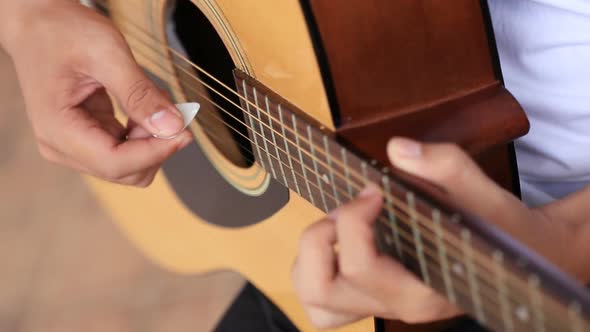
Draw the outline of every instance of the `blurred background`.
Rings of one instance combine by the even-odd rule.
[[[33,134],[28,122],[15,74],[8,56],[0,48],[0,331],[126,331],[211,331],[242,286],[242,278],[232,273],[220,273],[202,276],[182,276],[163,270],[146,259],[125,239],[87,189],[81,176],[74,172],[48,163],[38,154]]]

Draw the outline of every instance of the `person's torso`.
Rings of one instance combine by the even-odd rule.
[[[490,8],[506,86],[515,96],[524,108],[531,123],[530,133],[517,141],[516,148],[524,200],[534,205],[544,203],[579,189],[590,182],[590,0],[489,0]]]

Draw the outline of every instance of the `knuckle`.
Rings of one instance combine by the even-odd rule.
[[[317,242],[316,229],[315,225],[310,225],[312,226],[307,227],[302,233],[300,237],[299,244],[300,249],[304,249],[311,248],[315,247]]]
[[[40,144],[37,146],[38,150],[38,151],[41,156],[42,157],[47,160],[51,159],[51,154],[49,151],[49,149],[44,146]]]
[[[361,261],[355,261],[353,262],[343,259],[340,268],[342,276],[346,279],[350,281],[355,284],[362,284],[366,280],[369,273],[374,270],[374,262],[373,258],[367,257]]]
[[[466,165],[466,161],[463,154],[461,150],[457,145],[453,144],[445,144],[441,146],[441,153],[442,155],[439,166],[439,179],[444,182],[454,182],[461,177]]]
[[[42,158],[52,163],[57,163],[58,161],[56,154],[47,147],[41,144],[38,144],[38,151]]]
[[[312,306],[323,307],[328,306],[330,299],[330,294],[329,287],[326,283],[321,283],[310,287],[308,286],[305,291],[301,294],[301,298],[302,302]]]
[[[310,320],[313,325],[317,328],[321,330],[324,330],[329,329],[335,327],[333,320],[324,313],[316,311],[313,311],[308,314]]]
[[[313,306],[317,306],[321,307],[325,305],[326,303],[326,298],[321,292],[313,291],[311,289],[307,289],[301,292],[300,291],[299,297],[301,301],[304,305]]]
[[[145,101],[149,99],[151,93],[153,93],[153,89],[152,84],[150,80],[146,78],[142,78],[133,83],[129,88],[127,94],[128,97],[126,101],[125,105],[128,110],[138,109]]]
[[[412,292],[413,296],[414,305],[404,306],[399,305],[394,309],[400,319],[405,322],[411,324],[418,324],[443,318],[448,316],[448,306],[446,301],[442,299],[439,295],[429,288],[425,288]]]
[[[109,164],[102,165],[98,172],[99,176],[106,180],[113,182],[120,183],[122,182],[123,174],[121,167],[115,163],[107,163]]]
[[[437,309],[423,308],[423,310],[419,312],[416,310],[402,310],[399,315],[399,318],[406,323],[411,324],[421,324],[430,321],[439,319],[440,317],[438,314],[439,310]]]
[[[404,322],[410,325],[423,323],[423,319],[418,314],[411,312],[404,311],[399,317]]]
[[[135,186],[139,188],[145,188],[149,187],[152,183],[155,177],[155,174],[151,175],[144,176],[134,183]]]

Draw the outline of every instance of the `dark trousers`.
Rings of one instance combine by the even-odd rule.
[[[247,283],[228,310],[214,331],[217,332],[294,332],[298,331],[297,329],[281,311],[267,298],[251,284]],[[471,319],[462,319],[455,327],[444,332],[483,332],[487,331]]]

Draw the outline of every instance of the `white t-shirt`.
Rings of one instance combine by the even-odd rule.
[[[529,134],[516,141],[516,147],[523,198],[531,206],[544,204],[578,190],[590,183],[590,0],[489,0],[491,13],[506,86],[520,102],[529,117],[531,128]]]

